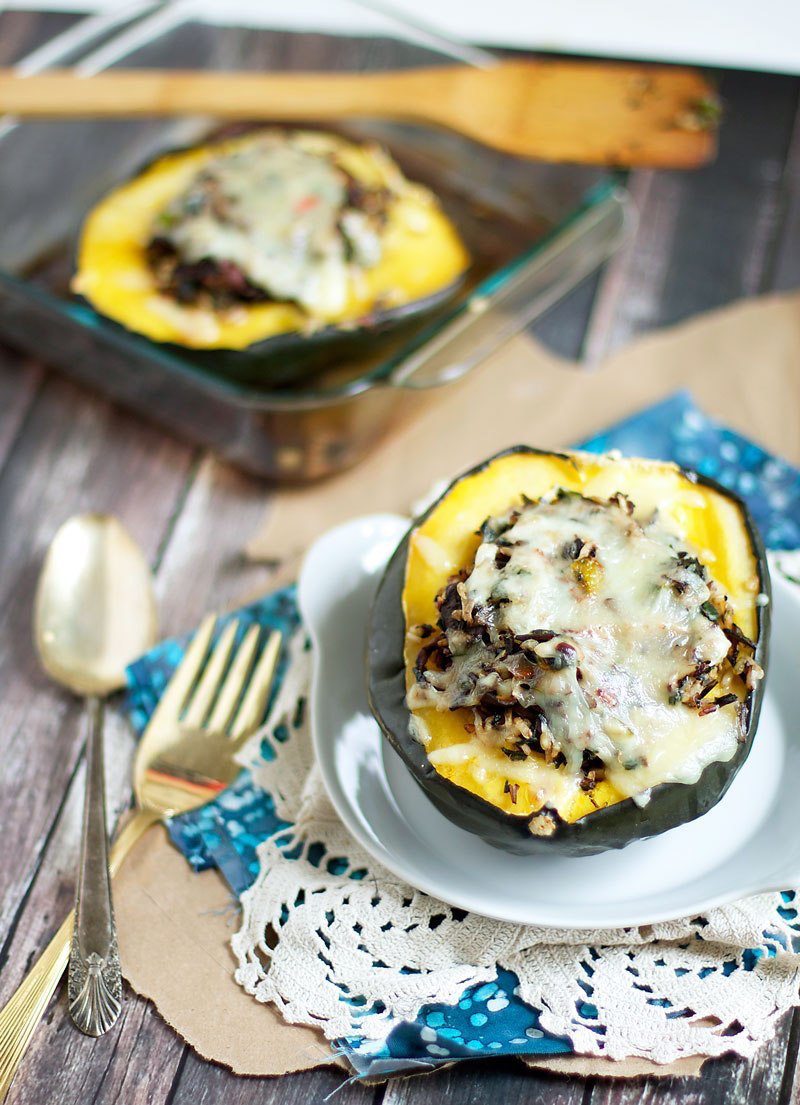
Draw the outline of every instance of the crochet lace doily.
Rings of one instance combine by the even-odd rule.
[[[330,1040],[358,1036],[380,1044],[399,1020],[413,1020],[425,1004],[456,1004],[467,987],[494,979],[500,966],[518,976],[518,996],[539,1011],[542,1029],[568,1039],[577,1053],[613,1058],[642,1057],[664,1064],[689,1055],[715,1056],[730,1050],[748,1056],[773,1033],[776,1020],[800,1000],[800,957],[791,950],[800,930],[793,893],[760,895],[690,919],[623,930],[568,932],[492,921],[451,907],[408,886],[368,856],[339,822],[315,768],[303,705],[308,685],[310,654],[298,636],[286,678],[264,730],[245,750],[244,758],[258,783],[273,796],[278,815],[293,825],[259,847],[260,875],[242,899],[243,923],[231,942],[238,961],[236,980],[259,1001],[274,1003],[287,1021],[318,1027]],[[262,737],[276,750],[273,758],[262,757]],[[431,1042],[431,1056],[447,1053]]]

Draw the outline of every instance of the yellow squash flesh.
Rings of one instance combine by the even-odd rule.
[[[403,600],[406,627],[437,623],[436,595],[449,578],[462,567],[470,566],[481,539],[476,532],[487,517],[502,513],[524,495],[534,500],[559,487],[604,500],[620,490],[634,502],[637,517],[648,517],[657,507],[663,526],[696,549],[701,560],[728,595],[739,628],[755,642],[758,630],[756,599],[759,591],[759,570],[750,537],[736,502],[709,486],[692,482],[674,464],[580,454],[565,456],[520,452],[500,456],[482,469],[458,481],[410,537]],[[528,788],[521,788],[515,804],[504,790],[508,760],[499,750],[488,753],[493,767],[484,775],[475,773],[476,761],[435,765],[436,772],[507,813],[517,816],[534,814],[538,808]],[[429,707],[413,711],[415,725],[428,736],[427,753],[465,742],[465,725],[471,721],[471,712],[465,709],[445,712]],[[595,810],[621,802],[625,797],[605,780],[589,792],[579,792],[569,809],[560,811],[563,820],[572,823]],[[404,652],[408,687],[413,680],[413,665],[422,642],[407,633]]]
[[[455,283],[468,267],[469,256],[455,229],[427,188],[406,184],[389,209],[379,264],[352,279],[344,309],[332,316],[310,319],[307,313],[291,303],[240,304],[223,312],[179,302],[158,292],[145,255],[156,216],[187,187],[197,172],[212,158],[232,151],[253,139],[248,135],[163,156],[134,178],[113,190],[96,205],[83,225],[73,290],[86,298],[99,313],[152,340],[194,348],[243,350],[272,337],[324,325],[353,325],[378,307],[392,309],[425,299]],[[336,151],[338,161],[357,180],[366,185],[391,187],[398,174],[395,164],[377,148],[358,146],[332,135],[308,135],[317,148]]]

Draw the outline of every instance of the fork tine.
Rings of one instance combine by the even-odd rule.
[[[177,724],[183,706],[197,678],[205,659],[217,620],[216,615],[209,614],[204,619],[194,636],[183,658],[171,678],[155,709],[149,724],[155,727],[161,724]]]
[[[271,689],[281,645],[281,633],[273,630],[257,663],[250,679],[243,699],[230,729],[230,737],[235,740],[246,736],[256,728],[262,719]]]
[[[212,649],[210,656],[197,686],[188,702],[182,724],[192,728],[199,728],[203,723],[210,710],[213,701],[223,681],[239,625],[237,621],[232,621],[227,625]]]
[[[211,732],[222,732],[228,727],[248,678],[257,646],[260,633],[259,625],[252,625],[237,650],[206,726]]]

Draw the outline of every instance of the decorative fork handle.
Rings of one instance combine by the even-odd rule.
[[[71,912],[12,997],[0,1012],[0,1104],[4,1101],[16,1073],[35,1030],[45,1012],[67,966],[69,956],[74,917]],[[112,876],[118,871],[128,853],[143,834],[161,818],[154,811],[140,810],[127,823],[111,849],[110,868]]]

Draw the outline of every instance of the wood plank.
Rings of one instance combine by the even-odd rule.
[[[777,290],[791,290],[800,286],[800,105],[796,115],[790,148],[784,170],[782,184],[782,225],[768,274],[768,287]]]
[[[142,544],[152,561],[156,556],[190,465],[191,453],[163,435],[70,384],[53,378],[41,390],[0,475],[0,517],[4,538],[0,552],[0,680],[7,689],[0,699],[0,754],[4,768],[0,782],[0,800],[6,820],[5,861],[0,876],[0,931],[7,931],[25,893],[79,757],[83,742],[76,704],[49,681],[39,669],[31,638],[31,609],[37,575],[47,544],[60,523],[76,510],[114,510]]]
[[[169,1105],[218,1105],[221,1101],[228,1105],[306,1105],[311,1102],[325,1102],[331,1094],[332,1105],[379,1105],[383,1097],[383,1087],[351,1083],[346,1085],[346,1075],[338,1070],[327,1068],[287,1075],[277,1079],[237,1077],[224,1068],[206,1063],[189,1051]]]
[[[640,331],[650,328],[659,314],[669,263],[669,243],[675,231],[681,198],[681,178],[666,179],[666,174],[643,172],[631,175],[628,186],[638,218],[635,230],[614,258],[609,261],[601,278],[586,331],[582,352],[583,361],[593,368],[607,354]]]
[[[36,397],[0,475],[0,509],[6,538],[0,550],[0,680],[8,689],[0,699],[0,752],[4,764],[0,794],[6,820],[6,845],[0,877],[3,901],[0,918],[3,943],[0,1000],[8,997],[72,904],[83,795],[83,728],[79,704],[50,683],[39,671],[31,641],[30,624],[33,589],[44,550],[57,525],[73,511],[88,509],[114,510],[141,543],[152,562],[156,562],[192,465],[192,451],[70,383],[51,377]],[[51,1011],[48,1024],[38,1033],[11,1099],[43,1100],[42,1087],[63,1086],[63,1101],[90,1098],[101,1083],[113,1086],[132,1075],[128,1058],[135,1039],[138,1052],[145,1056],[151,1039],[141,1026],[149,1023],[162,1057],[153,1069],[166,1071],[170,1082],[184,1047],[143,1002],[127,1001],[121,1027],[101,1045],[109,1052],[103,1063],[97,1061],[103,1051],[71,1029],[61,1000]],[[125,722],[112,714],[107,721],[107,786],[112,818],[129,803],[133,740]],[[137,1094],[147,1085],[146,1069],[135,1078]],[[170,1070],[167,1054],[175,1056]]]
[[[631,177],[631,188],[640,208],[639,228],[627,247],[609,264],[586,337],[585,357],[593,362],[641,331],[669,324],[762,290],[769,258],[780,233],[783,170],[792,137],[799,83],[796,78],[728,71],[721,76],[720,90],[725,110],[718,158],[713,164],[693,173],[637,173]]]
[[[566,297],[547,312],[535,325],[530,328],[530,332],[556,354],[569,360],[580,360],[587,328],[592,317],[598,291],[602,283],[604,269],[600,272],[586,279]]]
[[[51,1009],[46,1023],[35,1037],[22,1070],[11,1088],[7,1105],[41,1105],[45,1102],[91,1102],[95,1105],[152,1105],[167,1101],[170,1086],[180,1065],[185,1047],[149,1004],[126,991],[124,1011],[115,1029],[97,1040],[83,1036],[74,1029],[68,1017],[63,995]]]
[[[239,472],[207,454],[200,464],[188,495],[176,520],[156,578],[156,589],[164,634],[176,634],[193,628],[209,610],[225,610],[235,607],[263,594],[271,588],[272,570],[268,565],[252,562],[244,554],[245,545],[263,518],[269,499],[268,486],[262,482]]]
[[[29,966],[73,904],[75,874],[81,825],[85,772],[85,763],[81,758],[66,790],[63,803],[48,834],[46,845],[25,897],[23,908],[14,916],[11,926],[3,934],[3,968],[0,974],[0,1006],[8,998],[24,976]],[[127,723],[116,711],[112,703],[105,713],[105,735],[107,770],[107,803],[110,823],[114,823],[121,812],[130,806],[130,777],[134,747],[133,736]],[[72,712],[81,740],[83,725],[80,706],[75,702]]]
[[[68,1018],[63,988],[36,1034],[8,1099],[11,1104],[22,1102],[102,1100],[137,1105],[164,1100],[183,1056],[185,1046],[148,1003],[126,989],[123,1010],[116,1029],[96,1042],[75,1031]],[[68,790],[63,809],[49,837],[48,845],[7,948],[7,965],[0,976],[0,1003],[11,993],[72,904],[79,843],[85,769],[82,759]],[[106,718],[107,797],[111,824],[130,801],[130,781],[134,742],[127,723],[111,709]]]
[[[0,345],[0,468],[44,378],[44,368],[29,359],[23,359],[14,351]],[[40,13],[16,11],[0,11],[0,65],[11,65],[42,42],[71,26],[79,17],[72,13]]]
[[[34,362],[21,360],[18,355],[0,346],[0,468],[1,468],[24,421],[34,401],[36,394],[44,380],[45,372],[43,368]]]
[[[780,1099],[781,1105],[800,1105],[800,1068],[798,1064],[800,1048],[800,1015],[796,1009],[793,1019],[791,1031],[786,1049],[782,1090]]]
[[[629,1083],[617,1081],[597,1081],[586,1105],[678,1105],[721,1105],[778,1105],[784,1101],[781,1095],[786,1051],[786,1031],[792,1017],[788,1016],[775,1037],[761,1048],[755,1061],[748,1061],[738,1057],[725,1057],[707,1062],[699,1078],[638,1079]]]
[[[78,13],[70,12],[20,11],[0,11],[0,65],[11,65],[43,43],[72,26],[80,17]]]
[[[433,1074],[391,1081],[386,1086],[383,1105],[430,1105],[444,1100],[450,1105],[472,1105],[492,1101],[508,1105],[582,1105],[588,1083],[582,1080],[536,1072],[511,1059],[499,1059],[490,1061],[476,1062],[467,1061]]]

